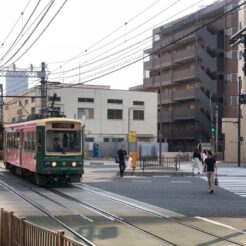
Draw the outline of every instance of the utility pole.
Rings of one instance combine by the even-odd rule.
[[[46,62],[42,62],[41,65],[41,71],[40,75],[41,81],[40,80],[41,84],[41,115],[44,116],[46,112],[47,105],[46,101],[47,103],[47,83],[45,79],[46,78],[45,63]]]
[[[17,71],[14,69],[13,71],[9,70],[0,70],[0,77],[35,77],[35,78],[37,77],[41,79],[41,114],[42,114],[46,111],[47,91],[47,84],[45,78],[46,78],[45,63],[46,62],[42,62],[41,65],[41,71],[33,71],[33,66],[29,71],[25,70]],[[3,98],[2,96],[1,98]]]
[[[218,119],[218,103],[216,106],[216,131],[215,135],[216,133],[215,138],[215,152],[218,153],[218,133],[219,131],[218,126],[219,128]]]
[[[238,76],[238,126],[237,143],[237,151],[238,167],[242,166],[241,165],[241,101],[240,97],[242,84],[241,76]]]

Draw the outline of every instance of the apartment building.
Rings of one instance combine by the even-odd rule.
[[[239,92],[238,85],[238,81],[234,81],[226,84],[228,87],[227,93],[232,94],[228,98],[224,103],[232,102],[235,106],[234,111],[235,112],[234,117],[230,118],[222,118],[222,131],[224,135],[225,148],[224,153],[224,162],[238,162],[238,142],[239,138],[238,131],[238,96]],[[240,76],[242,81],[241,90],[240,94],[246,94],[246,79],[243,72],[242,68],[244,64],[244,56],[243,58],[244,50],[244,45],[240,44],[238,47],[237,59],[234,58],[234,70],[235,76]],[[241,104],[241,115],[240,124],[241,131],[240,137],[241,135],[240,144],[240,160],[242,165],[246,163],[246,106]],[[244,7],[240,9],[238,17],[238,25],[240,30],[246,26],[246,10]],[[241,4],[244,1],[240,1]],[[239,71],[236,74],[235,71]],[[236,57],[236,54],[233,55]]]
[[[49,82],[48,87],[47,108],[54,111],[58,110],[64,113],[67,118],[81,119],[85,119],[85,126],[86,142],[96,143],[103,142],[127,142],[129,131],[134,131],[138,141],[151,142],[156,141],[157,135],[157,93],[153,92],[139,92],[123,90],[113,90],[108,86],[85,86],[68,87],[69,85],[58,83],[50,84]],[[17,95],[23,96],[19,98],[6,98],[4,102],[4,122],[6,123],[24,119],[29,115],[40,114],[41,99],[37,96],[41,96],[40,86],[37,86]]]
[[[237,86],[237,47],[231,49],[229,45],[229,37],[238,31],[238,12],[235,11],[223,17],[217,18],[235,6],[236,1],[231,4],[226,1],[219,1],[192,14],[181,18],[154,29],[153,32],[152,47],[146,50],[144,54],[149,55],[149,59],[144,62],[144,68],[145,76],[142,89],[146,91],[158,91],[158,128],[161,139],[168,142],[171,150],[180,151],[192,151],[198,142],[211,142],[214,147],[217,151],[223,151],[224,145],[221,124],[222,117],[236,117],[236,102],[234,97]],[[215,128],[215,132],[210,131]]]

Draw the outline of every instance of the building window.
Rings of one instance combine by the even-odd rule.
[[[26,106],[28,103],[28,99],[24,99],[26,100],[24,102]]]
[[[113,104],[123,104],[123,100],[121,99],[108,99],[108,101],[106,102]]]
[[[94,108],[78,108],[78,119],[82,119],[83,115],[84,117],[85,115],[86,119],[94,119]]]
[[[144,101],[133,101],[133,105],[144,106]]]
[[[87,142],[94,142],[94,138],[91,138],[89,137],[84,140]]]
[[[31,114],[35,114],[35,107],[32,107],[31,110]]]
[[[48,101],[57,101],[55,102],[59,101],[60,102],[61,101],[61,97],[48,97]]]
[[[238,97],[236,96],[231,96],[227,97],[224,97],[224,105],[234,105],[234,106],[238,104]]]
[[[109,138],[104,138],[103,141],[105,142],[109,142]]]
[[[144,111],[142,110],[133,110],[133,120],[144,120]]]
[[[123,110],[119,109],[108,109],[107,112],[107,119],[122,119],[122,114]]]
[[[112,138],[112,142],[123,142],[124,140],[124,138]]]
[[[8,110],[8,105],[5,105],[5,110]]]
[[[35,97],[32,97],[31,100],[32,103],[36,102],[35,101]]]
[[[94,103],[94,98],[86,98],[82,97],[84,98],[78,98],[78,102],[83,102],[90,103]]]

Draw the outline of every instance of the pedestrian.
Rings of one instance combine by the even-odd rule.
[[[192,160],[193,162],[192,168],[192,172],[195,173],[195,169],[199,170],[197,172],[198,175],[200,175],[200,166],[201,156],[198,146],[197,146],[194,151],[193,154]]]
[[[123,144],[121,144],[121,148],[119,149],[117,153],[119,161],[120,176],[122,177],[124,176],[124,172],[126,167],[125,159],[127,158],[127,153],[125,149],[125,145]]]
[[[212,152],[209,150],[207,153],[208,157],[205,160],[205,169],[207,170],[207,174],[209,190],[208,191],[212,194],[214,190],[214,187],[215,175],[217,172],[217,168],[216,161],[212,156]]]
[[[207,151],[208,150],[204,149],[201,156],[202,164],[202,169],[204,173],[206,172],[205,165],[205,160],[207,157]]]

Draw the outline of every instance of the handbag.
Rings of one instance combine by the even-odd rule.
[[[117,154],[115,158],[115,163],[119,163],[119,158]]]
[[[219,183],[217,175],[216,175],[214,184],[217,186],[219,185]]]

